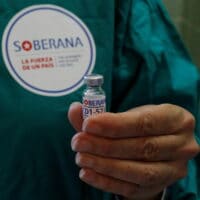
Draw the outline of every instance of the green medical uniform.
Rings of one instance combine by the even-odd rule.
[[[10,20],[16,13],[29,6],[41,4],[50,4],[59,6],[70,11],[79,17],[87,26],[94,38],[97,50],[96,64],[93,72],[103,74],[105,79],[104,89],[107,95],[107,110],[114,112],[125,111],[131,108],[146,104],[170,103],[179,105],[187,109],[197,117],[198,113],[198,72],[187,53],[160,0],[59,0],[0,0],[0,31],[1,37]],[[71,149],[70,142],[75,132],[67,120],[66,114],[70,104],[75,101],[81,101],[82,93],[84,86],[70,94],[58,97],[49,97],[35,94],[25,89],[16,82],[9,73],[3,60],[2,49],[0,55],[0,200],[105,200],[114,199],[114,195],[102,192],[81,182],[78,177],[79,169],[74,162],[74,154]],[[189,163],[188,176],[172,185],[167,190],[166,199],[175,200],[193,200],[200,199],[200,181],[199,157]]]

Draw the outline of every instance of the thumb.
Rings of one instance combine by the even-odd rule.
[[[68,118],[73,127],[75,128],[77,132],[80,132],[82,129],[83,118],[82,117],[82,104],[78,102],[75,102],[71,104],[68,112]]]

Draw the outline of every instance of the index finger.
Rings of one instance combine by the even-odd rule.
[[[85,120],[83,124],[83,131],[94,134],[99,136],[111,138],[121,138],[136,137],[147,136],[164,135],[171,134],[186,127],[190,128],[194,126],[194,119],[191,114],[182,108],[174,105],[166,104],[159,105],[151,105],[139,107],[126,112],[120,113],[105,113],[91,117]]]

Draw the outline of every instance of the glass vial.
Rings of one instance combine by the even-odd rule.
[[[102,86],[104,80],[102,75],[95,74],[91,74],[84,77],[84,83],[85,83],[87,87],[84,91],[83,94],[82,102],[83,108],[82,106],[83,115],[83,119],[85,119],[90,116],[102,113],[106,111],[106,96],[104,91],[101,86]]]

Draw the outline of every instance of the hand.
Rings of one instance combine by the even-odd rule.
[[[192,159],[200,150],[200,148],[194,138],[194,130],[195,122],[194,118],[189,112],[182,108],[177,106],[168,104],[156,105],[149,105],[133,109],[126,112],[114,114],[112,113],[106,113],[90,117],[83,122],[81,115],[81,104],[73,104],[70,108],[68,116],[71,123],[78,132],[72,139],[72,149],[77,152],[76,159],[77,165],[81,167],[79,176],[85,182],[93,186],[108,192],[121,195],[128,199],[154,199],[166,187],[178,180],[186,176],[187,172],[187,166],[188,160]]]

